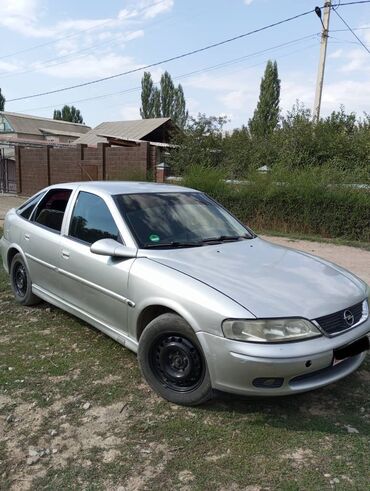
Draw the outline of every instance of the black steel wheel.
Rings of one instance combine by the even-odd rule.
[[[27,267],[21,254],[17,252],[13,258],[10,267],[10,275],[11,287],[15,297],[16,301],[21,304],[26,306],[30,306],[39,303],[40,299],[36,295],[32,293],[32,283]]]
[[[161,336],[154,341],[151,347],[150,354],[150,360],[153,371],[164,386],[172,390],[182,392],[191,391],[197,388],[201,383],[204,377],[205,369],[202,357],[197,347],[188,339],[181,335],[172,333],[167,335]]]
[[[162,397],[172,402],[183,405],[198,405],[210,399],[213,393],[206,361],[197,337],[192,329],[183,318],[173,313],[167,313],[161,315],[148,324],[139,340],[138,359],[142,373],[149,385]]]
[[[27,292],[27,273],[25,267],[21,262],[17,262],[14,267],[13,270],[12,275],[12,279],[14,286],[15,289],[18,296],[24,298]]]

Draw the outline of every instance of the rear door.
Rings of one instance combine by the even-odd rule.
[[[61,293],[59,286],[57,269],[59,261],[59,255],[61,235],[61,230],[65,212],[72,192],[72,189],[58,188],[54,188],[48,191],[33,210],[28,220],[23,221],[21,238],[20,236],[22,248],[26,256],[31,277],[33,284],[45,291],[59,296]],[[23,212],[27,214],[26,208]]]
[[[123,332],[127,332],[128,285],[129,271],[135,259],[114,258],[93,254],[90,250],[91,243],[104,238],[111,238],[122,242],[122,238],[115,220],[107,203],[103,197],[87,191],[79,191],[74,204],[70,221],[61,240],[60,249],[60,281],[64,291],[64,299],[90,316],[109,327],[115,328]]]

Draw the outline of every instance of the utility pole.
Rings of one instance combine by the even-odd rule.
[[[313,113],[313,121],[318,122],[320,118],[321,104],[324,77],[326,58],[328,38],[331,7],[331,0],[325,2],[323,10],[323,17],[322,19],[321,9],[318,7],[314,8],[316,13],[320,19],[322,24],[322,31],[320,47],[320,55],[317,78],[315,97]]]

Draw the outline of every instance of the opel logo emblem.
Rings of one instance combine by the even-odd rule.
[[[353,313],[349,310],[345,310],[343,315],[344,317],[344,319],[348,326],[352,326],[354,323],[354,317]]]

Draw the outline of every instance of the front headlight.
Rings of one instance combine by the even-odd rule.
[[[290,319],[240,320],[225,320],[222,325],[223,332],[226,338],[242,341],[259,342],[282,342],[305,339],[319,336],[322,334],[317,327],[309,321],[301,318],[288,318]]]

